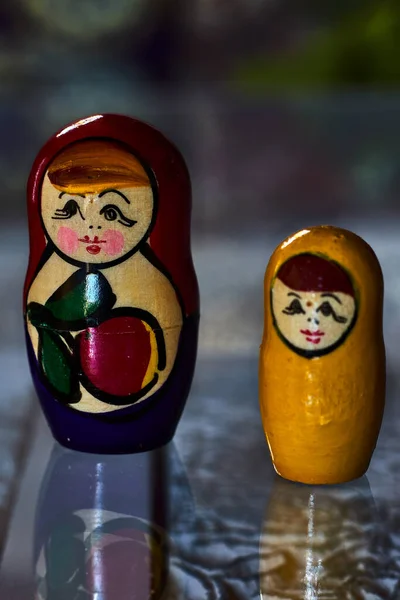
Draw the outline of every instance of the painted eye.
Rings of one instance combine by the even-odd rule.
[[[113,221],[117,220],[120,215],[120,214],[117,208],[113,206],[105,206],[99,214],[103,214],[104,218],[108,221]]]
[[[334,314],[334,311],[332,307],[329,302],[326,301],[321,304],[321,305],[317,310],[316,312],[321,312],[322,315],[326,317],[328,317]]]
[[[348,320],[346,317],[337,315],[337,314],[329,302],[325,301],[317,308],[316,312],[320,312],[323,316],[327,317],[332,316],[333,319],[337,322],[343,324],[347,322]]]
[[[53,219],[68,219],[74,216],[79,212],[83,218],[79,208],[78,204],[75,200],[71,199],[66,202],[66,203],[62,209],[56,209]]]
[[[282,312],[285,314],[291,315],[300,314],[305,314],[305,311],[304,311],[300,302],[298,299],[294,299],[290,304],[289,306],[285,308]]]
[[[137,223],[137,221],[127,218],[117,206],[113,205],[106,205],[101,209],[100,214],[104,216],[107,221],[116,221],[121,224],[127,227],[131,227]]]

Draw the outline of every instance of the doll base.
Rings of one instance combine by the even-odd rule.
[[[304,472],[301,474],[294,470],[286,469],[279,470],[274,464],[274,468],[277,474],[283,479],[293,482],[308,485],[332,485],[343,484],[361,478],[366,472],[369,466],[369,460],[368,463],[360,468],[352,471],[332,472],[327,471],[323,473],[313,472]]]
[[[176,429],[171,434],[162,439],[160,437],[156,440],[147,440],[143,442],[134,442],[131,440],[122,440],[117,447],[115,444],[109,446],[103,442],[98,444],[91,443],[86,446],[82,444],[82,440],[78,439],[75,444],[73,438],[68,439],[60,436],[53,429],[52,431],[55,441],[65,448],[75,451],[91,454],[116,455],[119,454],[133,454],[152,451],[167,445],[173,439]]]

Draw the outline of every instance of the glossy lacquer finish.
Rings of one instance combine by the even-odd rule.
[[[33,559],[34,563],[36,600],[72,600],[96,598],[103,600],[159,600],[167,585],[170,554],[168,492],[171,458],[176,458],[176,453],[168,446],[146,453],[131,455],[109,456],[72,452],[57,445],[53,452],[44,477],[36,510],[36,516]]]
[[[276,471],[285,478],[304,483],[318,484],[339,483],[360,477],[368,467],[379,434],[385,399],[385,355],[382,328],[383,283],[379,262],[368,244],[351,232],[328,226],[321,226],[302,230],[283,241],[272,255],[265,276],[265,326],[260,355],[259,376],[260,407],[264,428]]]
[[[47,142],[34,163],[28,184],[28,203],[30,238],[30,258],[24,293],[25,322],[28,352],[34,383],[45,414],[56,439],[66,447],[89,452],[123,453],[147,450],[167,443],[173,436],[190,388],[196,357],[199,310],[198,287],[191,256],[190,243],[191,190],[188,172],[180,153],[160,132],[137,120],[117,115],[95,115],[67,126]]]

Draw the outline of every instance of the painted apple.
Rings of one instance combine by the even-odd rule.
[[[130,316],[117,316],[108,319],[96,327],[88,328],[78,336],[78,343],[81,367],[88,380],[98,389],[108,394],[119,396],[127,396],[141,390],[151,357],[151,347],[150,332],[146,327],[143,321],[138,318]]]

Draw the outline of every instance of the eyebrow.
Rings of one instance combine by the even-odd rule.
[[[67,194],[73,196],[79,196],[83,198],[86,197],[82,194],[74,193],[65,192],[61,192],[58,197],[60,198],[58,199],[61,199],[63,195]]]
[[[332,293],[325,293],[321,294],[321,297],[331,297],[336,300],[339,304],[342,304],[341,300],[334,294]]]
[[[109,193],[114,193],[118,195],[129,204],[130,204],[130,202],[126,196],[121,192],[119,190],[113,189],[107,189],[99,194],[98,197],[100,198]]]
[[[301,296],[294,292],[290,292],[286,295],[290,296],[294,296],[300,299],[302,299]]]

